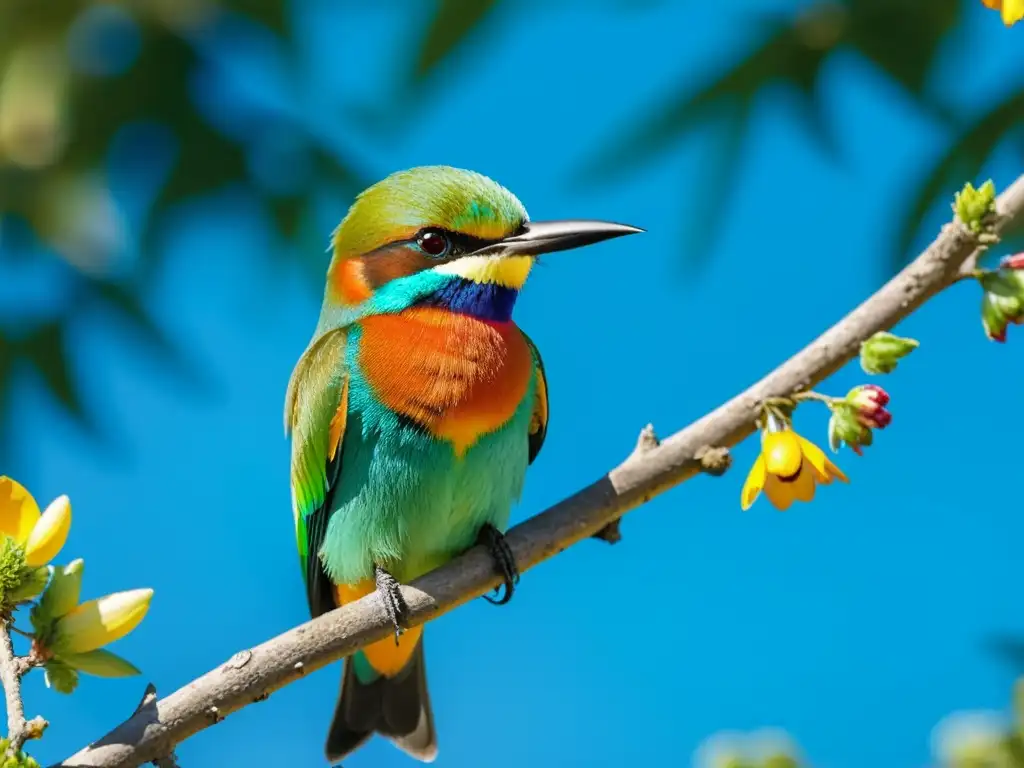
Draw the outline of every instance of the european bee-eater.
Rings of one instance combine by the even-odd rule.
[[[286,432],[292,435],[291,485],[297,540],[310,610],[314,617],[377,590],[397,634],[367,647],[346,661],[340,695],[326,742],[327,759],[337,762],[378,731],[412,756],[429,763],[438,752],[423,657],[422,626],[400,633],[404,607],[398,585],[413,580],[479,543],[487,544],[505,581],[504,603],[510,598],[519,574],[503,536],[527,469],[543,446],[548,420],[547,385],[541,358],[534,344],[511,320],[512,308],[538,256],[641,231],[635,227],[596,221],[531,222],[518,198],[491,179],[473,172],[440,166],[418,168],[393,174],[360,194],[335,232],[319,323],[290,380],[285,403]]]

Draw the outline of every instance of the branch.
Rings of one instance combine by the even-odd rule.
[[[974,255],[980,240],[956,222],[948,224],[924,253],[846,317],[789,360],[741,394],[659,444],[644,437],[643,447],[598,481],[510,530],[506,539],[523,571],[594,535],[632,509],[702,471],[721,473],[728,465],[728,454],[722,451],[754,433],[759,402],[771,397],[785,397],[810,387],[834,373],[858,354],[860,343],[878,331],[891,328],[941,290],[957,281],[960,267]],[[307,674],[391,634],[391,626],[375,595],[370,595],[288,631],[252,649],[239,652],[232,659],[136,714],[98,741],[59,765],[65,768],[130,768],[170,754],[175,745],[236,711]],[[500,580],[487,553],[478,546],[457,559],[402,588],[412,625],[424,623],[498,586]],[[1024,211],[1024,179],[1022,175],[998,200],[996,232]]]
[[[4,620],[0,627],[0,681],[4,690],[8,723],[8,734],[9,744],[6,754],[10,756],[17,755],[27,740],[40,737],[48,724],[42,717],[36,717],[31,720],[26,720],[21,692],[21,678],[35,665],[31,658],[15,656],[9,620]]]

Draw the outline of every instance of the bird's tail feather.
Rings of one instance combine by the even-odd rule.
[[[396,676],[389,678],[381,676],[368,683],[361,682],[356,674],[354,658],[346,661],[339,698],[325,747],[328,760],[333,764],[339,761],[360,746],[375,732],[384,736],[409,755],[424,762],[433,762],[437,753],[436,736],[426,677],[422,636],[406,667]]]

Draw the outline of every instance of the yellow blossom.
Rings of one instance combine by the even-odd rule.
[[[848,483],[847,478],[838,467],[829,460],[821,449],[792,430],[790,426],[774,418],[769,418],[767,428],[762,431],[762,448],[744,484],[741,495],[741,506],[743,510],[748,510],[763,490],[773,506],[780,510],[787,510],[794,501],[810,502],[813,498],[817,484],[828,485],[834,478]]]
[[[148,610],[153,593],[152,589],[147,588],[116,593],[81,604],[59,619],[55,628],[57,638],[53,650],[63,653],[78,654],[94,650],[117,640],[131,632],[142,621]]]
[[[986,7],[1001,11],[1002,19],[1006,26],[1010,26],[1024,19],[1024,0],[981,0]]]
[[[11,538],[25,549],[25,563],[30,566],[40,566],[49,563],[59,552],[65,543],[71,526],[71,506],[67,496],[57,497],[41,515],[38,504],[23,486],[6,476],[0,476],[0,534]]]

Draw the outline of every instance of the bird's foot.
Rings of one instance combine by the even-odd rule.
[[[512,551],[508,544],[504,535],[492,524],[487,523],[479,531],[477,543],[487,547],[500,573],[504,579],[504,592],[502,596],[500,587],[495,590],[497,596],[493,598],[487,595],[483,597],[494,605],[504,605],[510,601],[520,578],[519,571]]]
[[[399,582],[387,571],[380,566],[374,565],[376,590],[381,600],[387,616],[394,628],[396,646],[407,618],[408,608],[402,595]]]

